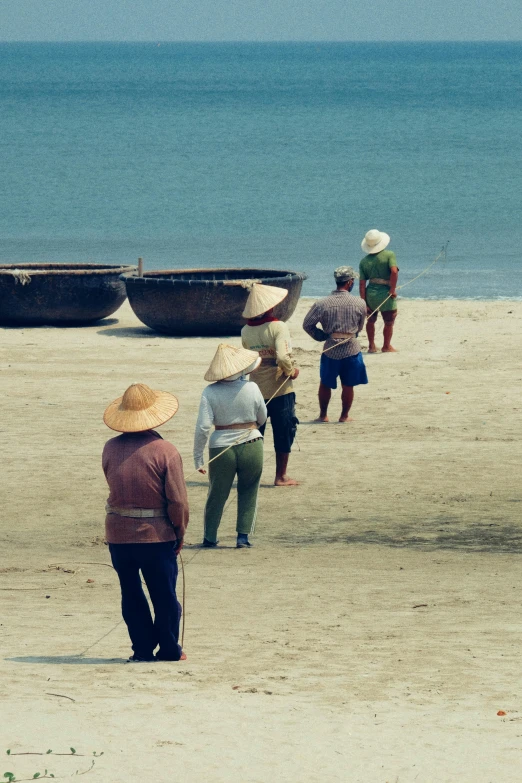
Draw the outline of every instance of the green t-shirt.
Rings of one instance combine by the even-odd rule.
[[[359,270],[361,280],[369,280],[375,278],[386,280],[390,279],[390,271],[392,267],[397,267],[396,257],[394,251],[383,250],[376,254],[370,254],[366,256],[361,260]],[[372,310],[377,308],[389,295],[390,291],[390,287],[381,284],[369,283],[366,293],[367,304]],[[397,304],[396,299],[390,298],[384,304],[381,309],[385,311],[397,309]]]

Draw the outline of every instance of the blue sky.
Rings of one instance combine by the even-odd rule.
[[[312,40],[465,40],[522,40],[522,0],[232,0],[0,0],[0,40],[43,41],[106,40],[153,41]]]

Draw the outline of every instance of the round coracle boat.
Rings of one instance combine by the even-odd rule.
[[[149,327],[159,332],[181,336],[230,336],[239,334],[245,321],[242,315],[249,293],[249,287],[256,282],[287,289],[289,294],[275,309],[275,315],[284,322],[292,316],[298,302],[305,274],[288,271],[242,268],[223,269],[191,269],[152,271],[140,276],[125,274],[121,276],[125,281],[130,305],[139,319]]]
[[[133,266],[90,264],[31,263],[0,265],[0,325],[79,325],[91,323],[109,316],[119,308],[126,298],[125,284],[120,277],[124,273],[129,273],[137,268]]]

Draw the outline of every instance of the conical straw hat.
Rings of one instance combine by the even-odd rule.
[[[155,391],[144,384],[134,383],[125,392],[123,396],[118,398],[106,408],[103,419],[105,424],[110,428],[119,432],[139,432],[149,430],[166,422],[177,412],[179,405],[175,396],[167,392]]]
[[[257,352],[242,348],[232,346],[224,343],[220,343],[212,361],[204,377],[206,381],[215,382],[228,378],[247,369],[259,359],[259,355]]]
[[[263,314],[284,300],[288,293],[287,289],[256,283],[252,287],[242,315],[245,318],[254,318]]]

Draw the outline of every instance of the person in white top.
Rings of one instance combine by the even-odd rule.
[[[254,531],[257,512],[257,495],[263,467],[263,437],[258,428],[265,424],[267,417],[266,406],[258,386],[246,379],[245,375],[257,368],[261,360],[257,353],[221,343],[204,378],[212,382],[202,393],[194,441],[194,463],[200,473],[206,474],[203,455],[212,425],[216,429],[210,436],[208,469],[210,486],[204,514],[204,547],[214,547],[218,544],[217,534],[224,508],[234,480],[237,475],[238,502],[236,527],[237,535],[237,548],[253,546],[248,536]]]

